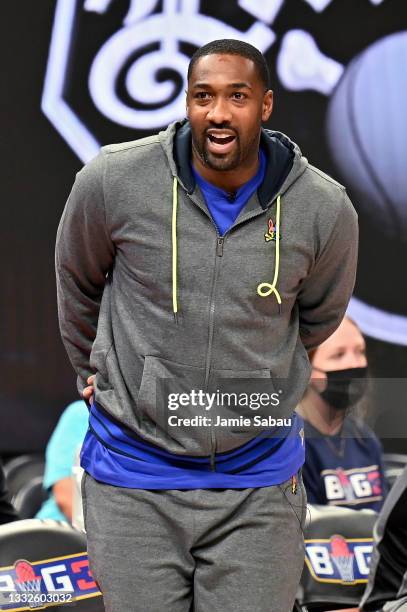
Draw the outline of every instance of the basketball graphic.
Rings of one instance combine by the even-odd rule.
[[[398,269],[399,262],[407,256],[406,232],[407,228],[407,175],[405,168],[407,116],[405,110],[407,99],[407,73],[405,69],[407,58],[407,31],[402,31],[385,37],[370,45],[349,64],[330,99],[327,113],[326,130],[328,145],[342,183],[346,185],[358,213],[361,231],[360,236],[358,279],[356,294],[357,300],[352,301],[349,313],[360,325],[363,331],[374,337],[403,344],[407,344],[406,301],[400,298],[407,291],[407,284],[402,275],[394,284],[394,271]],[[377,277],[383,279],[378,291]]]
[[[354,580],[353,564],[354,554],[350,552],[348,544],[343,536],[335,535],[330,538],[331,548],[331,557],[337,568],[343,581],[346,582],[353,582]]]
[[[407,230],[407,175],[405,168],[407,117],[405,111],[407,100],[407,74],[404,68],[407,58],[407,32],[401,32],[384,38],[369,47],[351,62],[330,101],[327,118],[327,135],[332,155],[347,184],[357,196],[356,203],[360,209],[379,220],[380,230],[393,237],[402,238]]]
[[[36,576],[35,571],[31,564],[25,560],[18,560],[15,564],[15,570],[17,578],[16,580],[16,584],[19,590],[24,591],[32,591],[39,592],[41,585],[41,576]]]

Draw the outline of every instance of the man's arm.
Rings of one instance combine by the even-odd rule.
[[[73,499],[73,483],[72,476],[69,476],[58,481],[53,485],[52,490],[55,500],[59,508],[67,518],[70,523],[72,523]]]
[[[304,281],[298,297],[300,324],[300,335],[305,348],[309,351],[318,346],[332,334],[342,321],[354,287],[356,273],[358,244],[358,230],[357,215],[345,191],[341,190],[342,201],[338,211],[334,225],[320,251],[310,274]],[[321,210],[321,217],[325,211]]]
[[[114,246],[112,242],[106,213],[103,187],[105,171],[104,155],[100,154],[78,173],[66,205],[58,228],[56,244],[56,273],[59,321],[62,338],[70,360],[78,375],[78,389],[81,394],[91,373],[89,363],[90,354],[96,334],[99,310],[107,273],[111,269],[114,256]]]

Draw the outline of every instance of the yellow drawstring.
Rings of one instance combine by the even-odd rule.
[[[176,223],[177,219],[178,191],[178,186],[177,179],[174,175],[173,182],[173,198],[172,221],[172,294],[173,308],[174,318],[177,323],[178,321],[177,314],[178,310],[177,293],[177,228]]]
[[[177,279],[177,218],[178,196],[178,182],[176,177],[173,177],[173,196],[172,219],[172,292],[173,312],[175,321],[178,322]],[[276,239],[274,276],[272,284],[268,283],[260,283],[257,288],[257,292],[260,297],[267,297],[274,294],[279,306],[279,311],[282,301],[280,295],[277,289],[277,285],[279,273],[280,253],[280,213],[281,203],[279,194],[276,204]]]
[[[268,297],[274,293],[279,306],[279,312],[281,309],[281,298],[279,293],[277,289],[277,285],[279,272],[280,248],[280,194],[277,198],[276,207],[276,236],[275,259],[275,263],[274,276],[272,284],[268,283],[260,283],[257,288],[257,292],[260,297]]]

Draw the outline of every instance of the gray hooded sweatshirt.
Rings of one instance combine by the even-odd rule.
[[[309,382],[310,366],[307,352],[322,343],[340,325],[354,286],[357,254],[357,216],[343,186],[309,164],[297,146],[280,132],[262,130],[261,144],[269,159],[264,180],[225,235],[220,237],[190,168],[191,138],[188,122],[174,123],[157,135],[126,143],[107,146],[78,173],[59,225],[56,248],[56,266],[59,320],[63,341],[78,378],[79,392],[84,389],[88,375],[95,374],[95,401],[113,420],[149,443],[178,455],[209,456],[239,447],[258,434],[260,430],[204,427],[168,427],[168,391],[215,390],[230,389],[231,380],[242,390],[277,392],[281,398],[280,414],[291,414]],[[206,411],[188,403],[182,407],[182,415],[193,416]],[[237,415],[240,406],[234,405],[231,412]]]

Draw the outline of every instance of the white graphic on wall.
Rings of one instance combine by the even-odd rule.
[[[283,5],[285,0],[263,0],[260,2],[257,0],[239,0],[238,2],[239,6],[245,10],[254,17],[260,20],[270,24],[274,21]]]
[[[164,0],[162,13],[150,14],[156,3],[152,2],[141,12],[132,9],[138,5],[133,2],[123,28],[114,34],[101,48],[95,58],[90,71],[89,88],[93,100],[99,111],[114,122],[130,128],[141,129],[152,129],[163,126],[185,115],[185,79],[190,58],[180,51],[180,41],[199,47],[211,40],[222,38],[239,38],[255,45],[263,52],[267,50],[273,42],[275,37],[272,31],[263,23],[255,22],[246,32],[242,32],[210,16],[199,14],[199,0]],[[140,56],[128,69],[126,77],[126,90],[132,99],[145,105],[162,104],[159,108],[145,110],[130,107],[118,97],[116,85],[119,73],[131,56],[148,45],[160,42],[160,49]],[[156,79],[158,71],[163,68],[173,70],[183,79],[183,87],[177,87],[173,80],[161,82]],[[176,87],[179,91],[174,99]]]
[[[345,67],[319,50],[312,36],[301,30],[291,30],[284,35],[277,60],[277,72],[280,80],[286,88],[294,91],[314,90],[329,97],[327,120],[327,140],[337,167],[346,178],[346,183],[358,196],[358,206],[368,214],[374,213],[381,221],[382,230],[400,240],[400,233],[405,235],[407,224],[407,178],[403,165],[405,143],[403,126],[406,122],[405,108],[407,92],[407,81],[403,67],[407,53],[407,32],[401,32],[377,41]],[[355,319],[365,334],[378,339],[407,346],[407,317],[388,312],[353,297],[348,308],[348,315]],[[379,134],[381,112],[386,105],[391,119],[386,125],[383,135]],[[382,83],[386,82],[386,87],[376,88],[378,73]],[[397,155],[391,153],[395,150],[399,151]]]
[[[334,0],[303,0],[306,2],[317,12],[321,12],[325,10],[333,1]],[[370,0],[371,4],[377,5],[381,4],[384,0]]]
[[[247,41],[266,53],[277,39],[272,27],[286,0],[236,0],[239,7],[256,20],[245,32],[227,23],[202,13],[200,0],[154,0],[131,0],[121,26],[98,50],[90,67],[88,83],[90,95],[99,112],[111,121],[127,128],[154,131],[184,116],[185,79],[189,58],[181,49],[182,42],[196,48],[217,38],[234,38]],[[67,88],[75,20],[80,10],[104,15],[117,0],[57,0],[42,100],[42,110],[68,144],[84,163],[99,153],[100,143],[63,96]],[[310,33],[296,28],[285,33],[281,41],[277,62],[277,75],[285,88],[292,91],[312,90],[333,99],[339,82],[345,82],[348,68],[323,53]],[[349,311],[357,320],[364,332],[380,339],[407,344],[407,319],[384,311],[353,298]],[[318,14],[330,7],[333,0],[303,0]],[[127,99],[120,98],[117,89],[117,79],[126,67],[124,84]],[[159,72],[164,68],[178,79],[161,80]],[[143,49],[154,44],[157,49],[143,53]],[[379,5],[385,0],[370,0],[370,4]],[[125,103],[129,98],[134,104]],[[156,13],[158,5],[162,10]]]
[[[89,92],[96,107],[103,115],[113,122],[131,129],[156,130],[184,116],[185,98],[185,79],[189,58],[179,49],[182,42],[197,47],[217,38],[236,38],[252,43],[264,53],[272,46],[276,38],[271,26],[282,8],[285,0],[238,0],[238,5],[256,20],[248,30],[242,31],[216,18],[200,13],[200,0],[163,0],[161,12],[155,13],[159,0],[131,0],[121,28],[112,35],[97,52],[89,71]],[[77,5],[73,0],[58,0],[56,10],[42,102],[42,109],[68,143],[84,162],[96,155],[100,145],[93,135],[63,98]],[[301,30],[290,30],[283,38],[277,62],[277,73],[285,88],[294,91],[312,89],[329,96],[344,70],[341,64],[323,54],[310,34]],[[116,0],[85,0],[82,7],[85,11],[105,14]],[[117,92],[117,78],[126,65],[127,69],[124,81],[127,98],[137,104],[130,104]],[[305,0],[317,11],[323,11],[332,0]],[[172,78],[163,81],[158,78],[161,69],[169,70],[182,81],[182,86]],[[143,48],[153,44],[159,45],[159,49],[142,54]]]
[[[344,68],[340,63],[326,56],[319,50],[313,37],[308,33],[302,30],[292,30],[284,35],[277,61],[277,71],[281,82],[287,89],[295,91],[310,89],[328,95],[332,92],[343,72]]]
[[[305,0],[316,12],[321,12],[323,11],[328,7],[326,6],[330,5],[333,0]]]
[[[161,13],[153,13],[158,4],[158,0],[132,0],[121,28],[102,45],[93,61],[89,75],[89,88],[92,99],[100,112],[112,121],[129,128],[151,130],[160,128],[172,121],[183,117],[185,113],[185,79],[189,58],[180,49],[181,42],[199,47],[213,39],[230,38],[245,40],[265,53],[275,41],[275,35],[267,22],[276,16],[282,4],[281,0],[264,0],[263,18],[254,22],[248,30],[243,31],[212,17],[200,13],[200,0],[163,0]],[[69,57],[74,31],[73,26],[77,11],[77,4],[71,0],[58,0],[56,9],[42,102],[43,111],[75,152],[85,162],[97,154],[101,145],[64,99]],[[159,108],[143,109],[128,105],[119,98],[115,87],[118,75],[129,59],[151,43],[160,44],[159,50],[139,55],[127,71],[125,81],[127,95],[140,105],[155,105]],[[83,4],[83,10],[104,14],[115,0],[86,0]],[[174,81],[157,81],[157,72],[163,68],[175,71],[184,82],[177,96]],[[258,3],[251,0],[241,0],[242,7],[255,18],[258,13]]]
[[[154,130],[184,116],[185,98],[185,79],[189,58],[179,49],[182,42],[197,47],[217,38],[236,38],[252,43],[264,53],[272,46],[276,38],[271,26],[282,8],[285,0],[263,0],[260,6],[258,0],[238,0],[238,5],[256,20],[248,30],[242,31],[216,18],[200,13],[200,0],[163,0],[161,12],[157,13],[158,0],[131,0],[121,28],[112,35],[97,52],[89,71],[89,92],[96,107],[103,115],[113,122],[131,129]],[[78,5],[72,0],[58,0],[56,10],[42,102],[42,109],[68,143],[83,161],[87,161],[98,152],[100,144],[63,98],[73,35],[73,27]],[[343,65],[321,53],[312,35],[302,30],[292,30],[284,35],[277,62],[277,73],[285,88],[294,91],[311,89],[329,96],[342,74]],[[85,0],[81,9],[100,14],[106,13],[116,0]],[[127,69],[124,81],[127,100],[117,92],[117,79],[125,65]],[[325,9],[332,0],[305,0],[318,12]],[[172,78],[163,81],[158,78],[161,69],[168,70],[183,82],[182,86]],[[159,45],[159,49],[142,54],[142,49],[152,44]],[[128,104],[128,98],[137,104]]]

